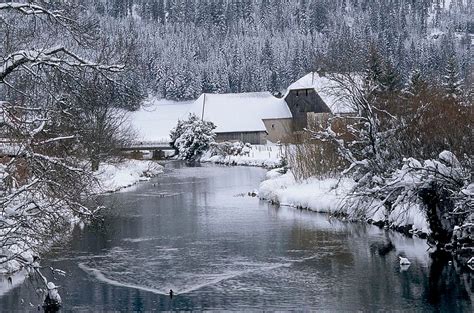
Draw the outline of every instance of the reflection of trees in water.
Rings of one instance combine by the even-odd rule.
[[[401,271],[399,277],[399,283],[401,287],[401,293],[403,297],[408,300],[412,300],[421,299],[427,307],[439,310],[442,312],[449,312],[470,311],[466,301],[456,301],[459,299],[464,299],[469,301],[469,295],[464,288],[461,278],[453,265],[447,265],[450,258],[448,254],[434,253],[431,255],[432,261],[429,267],[416,266],[412,266],[406,271]]]
[[[314,267],[319,275],[340,277],[337,288],[342,290],[337,292],[349,299],[356,297],[368,307],[382,305],[394,304],[393,293],[400,294],[402,301],[412,301],[418,303],[422,301],[416,309],[434,309],[451,312],[460,311],[469,311],[469,299],[473,299],[471,290],[473,281],[471,273],[459,273],[453,265],[448,265],[449,255],[432,254],[432,264],[428,267],[415,264],[404,270],[400,268],[396,252],[396,243],[387,231],[382,238],[375,238],[369,235],[366,228],[348,226],[345,232],[327,231],[308,228],[299,225],[291,229],[288,249],[321,252],[321,256],[297,266],[305,266]],[[325,257],[324,251],[332,252]],[[456,301],[463,298],[468,301]],[[351,285],[353,288],[344,288]]]
[[[437,306],[441,309],[445,309],[448,311],[455,311],[462,310],[462,307],[453,308],[451,304],[456,303],[457,305],[461,301],[445,301],[449,298],[463,298],[469,300],[471,295],[472,295],[471,286],[466,286],[463,278],[467,275],[470,276],[470,273],[459,273],[454,265],[448,265],[449,260],[451,260],[451,256],[449,254],[441,252],[436,252],[431,255],[433,261],[430,267],[427,285],[425,285],[425,297],[429,303]],[[471,296],[471,301],[474,300]]]

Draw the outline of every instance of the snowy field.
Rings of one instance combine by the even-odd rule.
[[[193,101],[187,102],[178,102],[166,100],[160,100],[152,98],[148,100],[142,108],[136,112],[131,113],[130,118],[131,125],[138,135],[138,140],[147,141],[154,141],[165,140],[170,141],[169,136],[171,129],[175,127],[179,119],[185,119],[192,110]]]

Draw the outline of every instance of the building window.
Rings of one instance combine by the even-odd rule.
[[[273,125],[272,123],[271,128],[274,129],[275,127],[274,123]]]

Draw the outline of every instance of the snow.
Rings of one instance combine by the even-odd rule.
[[[341,90],[336,90],[337,84],[336,82],[315,72],[313,72],[304,76],[289,86],[286,96],[291,90],[308,89],[314,88],[317,93],[330,109],[333,114],[348,113],[353,112],[353,109],[345,102],[341,96],[336,94],[341,92]]]
[[[280,99],[267,92],[252,92],[250,93],[226,94],[202,94],[197,100],[189,102],[178,102],[153,98],[148,99],[140,110],[131,114],[132,127],[138,132],[138,141],[145,141],[170,140],[169,135],[171,129],[175,127],[178,121],[186,119],[191,112],[205,120],[213,122],[216,126],[215,133],[240,132],[263,132],[267,130],[262,120],[269,119],[280,119],[293,118],[284,97]],[[336,114],[353,112],[352,108],[344,102],[340,96],[335,95],[335,82],[326,77],[321,76],[317,73],[310,73],[289,86],[288,90],[314,88],[332,111]]]
[[[99,171],[95,173],[95,177],[98,179],[100,186],[98,189],[99,192],[114,192],[133,185],[141,181],[149,180],[150,178],[163,172],[163,167],[155,162],[151,161],[135,160],[127,160],[117,163],[104,163],[99,167]]]
[[[192,102],[177,102],[165,100],[159,100],[154,98],[146,101],[142,108],[136,112],[131,113],[130,119],[133,127],[138,134],[137,141],[157,141],[161,140],[170,142],[169,136],[171,129],[175,128],[178,121],[186,118],[191,111]]]
[[[353,207],[346,205],[355,183],[351,178],[344,178],[340,180],[333,178],[322,179],[312,178],[297,182],[290,170],[284,174],[278,173],[282,170],[277,169],[272,171],[267,174],[267,179],[260,184],[259,191],[259,198],[267,200],[282,205],[307,209],[312,211],[332,214],[337,213],[342,213],[346,214],[350,217],[354,215]],[[426,233],[430,232],[426,217],[421,207],[415,204],[410,206],[400,205],[395,207],[391,212],[387,212],[384,207],[378,203],[367,204],[367,215],[363,218],[366,220],[370,219],[376,222],[388,220],[392,226],[396,226],[413,225],[414,231],[420,231]]]
[[[467,186],[467,187],[462,190],[461,189],[461,193],[462,193],[467,196],[474,196],[474,183],[472,183]]]
[[[280,146],[273,145],[275,146],[267,145],[252,145],[249,150],[237,155],[224,155],[214,154],[212,149],[209,150],[201,157],[200,162],[209,163],[229,165],[250,166],[254,166],[268,168],[274,168],[282,166],[283,160],[283,153]]]
[[[254,93],[230,94],[203,94],[198,99],[193,102],[177,102],[165,100],[149,99],[140,110],[131,114],[130,118],[133,128],[138,132],[138,140],[145,141],[170,140],[169,135],[171,129],[175,127],[178,121],[186,119],[191,112],[202,118],[204,110],[204,120],[213,122],[217,127],[215,131],[217,133],[229,132],[266,131],[266,129],[262,119],[285,118],[291,118],[292,116],[284,100],[276,98],[268,92],[256,92]]]
[[[328,213],[334,213],[338,210],[341,203],[353,187],[354,183],[351,179],[345,179],[340,182],[338,188],[333,188],[337,185],[338,180],[334,178],[322,180],[313,178],[300,182],[296,181],[291,171],[278,175],[275,170],[269,175],[271,178],[261,183],[259,189],[259,194],[260,198],[264,199],[287,206],[298,207],[308,209],[312,211]]]
[[[0,156],[9,155],[19,155],[23,148],[20,144],[9,142],[8,141],[4,139],[0,139]]]
[[[199,116],[204,112],[203,116],[205,120],[212,121],[217,127],[215,133],[238,132],[267,131],[262,119],[292,118],[291,113],[284,99],[278,99],[268,92],[255,92],[253,93],[229,94],[203,94],[193,103],[193,112]]]
[[[2,275],[0,275],[0,297],[6,294],[13,289],[20,285],[25,281],[27,273],[23,270],[13,274],[9,276],[11,279],[11,284],[7,281],[7,277]]]
[[[61,304],[62,302],[62,300],[57,289],[57,286],[52,282],[48,282],[47,284],[48,294],[51,301],[58,303],[56,304]]]

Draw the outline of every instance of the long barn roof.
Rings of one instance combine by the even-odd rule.
[[[191,111],[206,120],[212,121],[217,127],[216,133],[237,132],[243,132],[266,131],[263,119],[271,119],[292,118],[291,113],[286,103],[283,99],[278,99],[268,92],[256,92],[252,93],[228,94],[202,94],[194,103]]]
[[[195,101],[183,103],[162,100],[150,99],[145,107],[138,111],[131,114],[132,124],[137,131],[141,140],[155,140],[169,138],[169,131],[176,126],[178,119],[186,119],[190,112],[202,117],[204,106],[204,119],[214,122],[217,127],[216,132],[220,133],[227,132],[242,132],[267,131],[262,120],[267,119],[292,118],[291,113],[284,99],[278,99],[268,92],[255,92],[253,93],[227,94],[203,94]],[[350,107],[343,105],[342,101],[331,92],[331,88],[335,84],[325,77],[309,73],[288,87],[288,91],[299,89],[314,88],[333,113],[340,113],[351,112]]]

